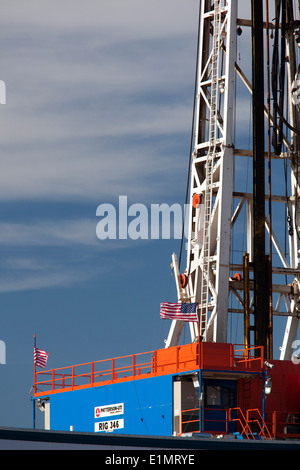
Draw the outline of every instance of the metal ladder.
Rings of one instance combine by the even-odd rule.
[[[211,67],[211,87],[210,108],[209,131],[209,148],[206,163],[206,175],[205,198],[204,202],[205,206],[204,221],[203,252],[201,290],[201,301],[199,309],[200,316],[199,319],[199,333],[205,340],[205,333],[208,315],[209,297],[209,282],[210,260],[210,244],[211,222],[212,198],[213,170],[214,160],[216,153],[218,98],[219,43],[220,29],[220,0],[216,0],[214,4],[214,17],[213,40],[213,45]]]

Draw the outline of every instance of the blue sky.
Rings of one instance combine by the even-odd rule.
[[[103,203],[117,204],[119,195],[126,195],[130,203],[184,203],[192,114],[198,8],[198,1],[163,0],[147,2],[139,0],[85,0],[26,0],[26,8],[18,0],[8,0],[1,5],[0,26],[0,77],[7,85],[7,104],[0,107],[0,199],[0,306],[1,318],[0,339],[6,343],[6,365],[0,365],[0,426],[32,427],[32,411],[29,392],[33,381],[33,333],[37,334],[37,345],[50,353],[48,367],[53,368],[156,349],[162,346],[171,324],[159,319],[159,302],[176,299],[175,285],[170,268],[172,251],[179,252],[180,240],[99,240],[96,236],[96,208]],[[241,113],[240,123],[248,127],[249,114]]]

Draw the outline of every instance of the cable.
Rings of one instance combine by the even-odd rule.
[[[279,85],[279,97],[278,112],[279,116],[283,115],[284,99],[285,75],[286,46],[286,0],[282,0],[282,17],[281,24],[282,22],[281,29],[281,51],[280,62]],[[283,130],[283,121],[281,118],[279,124],[279,129],[278,144],[281,150],[282,146]]]
[[[283,128],[283,123],[293,132],[297,135],[300,135],[300,130],[292,126],[285,118],[283,114],[284,98],[285,65],[286,57],[286,28],[293,23],[293,6],[290,0],[276,0],[275,5],[275,26],[274,43],[272,63],[272,79],[273,111],[273,130],[272,143],[275,155],[280,155],[282,146]],[[281,13],[281,39],[280,68],[279,65],[279,26],[280,14]],[[277,97],[278,89],[277,91],[278,77],[279,79],[279,103]],[[279,118],[279,124],[276,123]]]
[[[275,26],[274,41],[272,63],[272,81],[271,79],[272,87],[272,91],[274,104],[273,117],[273,125],[274,125],[273,129],[272,144],[276,155],[280,155],[280,149],[277,142],[277,91],[278,69],[278,42],[279,24],[280,14],[281,0],[276,0],[275,5]]]

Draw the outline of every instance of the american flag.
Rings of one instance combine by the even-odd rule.
[[[163,319],[174,319],[183,321],[194,322],[198,322],[197,309],[197,303],[175,303],[165,302],[160,304],[160,317]]]
[[[44,368],[46,367],[47,361],[49,354],[49,353],[45,351],[38,348],[34,347],[34,364],[39,367]]]

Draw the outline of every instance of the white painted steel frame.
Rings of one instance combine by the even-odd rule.
[[[217,125],[217,133],[215,137],[215,153],[213,162],[211,191],[212,197],[209,237],[210,241],[209,258],[208,309],[209,313],[203,332],[204,340],[211,341],[227,342],[227,326],[229,283],[229,271],[233,177],[233,143],[232,139],[234,94],[236,39],[237,0],[215,2],[220,5],[220,22],[218,36],[219,43],[217,96],[215,105],[218,106]],[[201,207],[195,209],[192,204],[194,194],[204,195],[206,186],[206,167],[211,143],[209,138],[212,107],[211,95],[213,44],[210,34],[214,25],[214,9],[205,10],[207,2],[201,1],[201,23],[199,39],[197,108],[195,130],[195,141],[190,179],[189,232],[187,244],[187,266],[185,272],[188,276],[188,286],[183,289],[177,280],[178,299],[182,301],[187,300],[192,302],[201,300],[201,285],[203,265],[203,241],[194,224],[200,220],[199,214]],[[178,343],[183,326],[182,322],[173,320],[166,344],[167,348]],[[190,329],[192,342],[198,334],[197,324],[190,322]],[[173,263],[176,280],[178,275],[177,259],[173,254]],[[225,65],[225,69],[222,75],[221,60]]]

